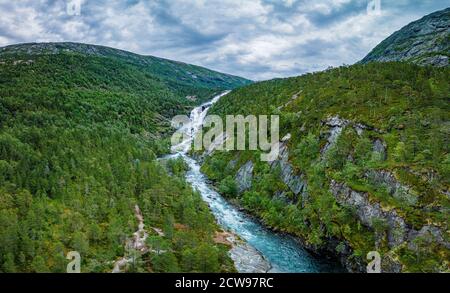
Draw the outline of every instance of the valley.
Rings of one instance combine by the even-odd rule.
[[[367,272],[368,255],[379,254],[383,273],[422,272],[449,272],[450,252],[450,143],[450,80],[449,53],[450,13],[448,8],[428,15],[402,28],[377,46],[360,62],[296,76],[255,82],[248,79],[181,62],[101,46],[70,42],[17,44],[0,48],[0,273],[64,273],[68,262],[65,256],[74,251],[81,255],[81,273],[280,273]],[[279,155],[273,162],[261,160],[261,150],[189,150],[195,135],[200,134],[207,114],[224,118],[228,115],[271,115],[279,117]],[[173,116],[190,114],[190,123],[183,129],[189,138],[173,146],[170,137],[177,130],[171,123]]]
[[[200,171],[200,165],[196,160],[188,156],[186,148],[176,146],[172,149],[181,149],[176,154],[170,155],[164,159],[182,158],[189,168],[186,174],[186,180],[194,189],[199,191],[203,199],[208,205],[222,229],[231,232],[227,239],[233,245],[230,253],[238,272],[247,273],[255,273],[278,272],[288,273],[337,272],[342,271],[338,264],[312,255],[308,252],[294,239],[286,235],[278,234],[266,228],[261,223],[247,215],[229,203],[217,192],[209,186],[207,179]],[[184,131],[188,134],[189,140],[180,142],[180,146],[189,146],[202,125],[210,107],[219,101],[227,94],[218,96],[211,102],[202,105],[192,111],[190,125],[184,127]],[[243,240],[236,239],[238,237]]]

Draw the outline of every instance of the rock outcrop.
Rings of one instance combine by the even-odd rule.
[[[294,169],[292,165],[289,161],[289,152],[287,144],[288,138],[280,143],[280,150],[278,159],[271,162],[270,165],[271,169],[275,172],[279,171],[281,179],[289,188],[292,192],[297,198],[296,202],[302,194],[306,194],[307,185],[304,179],[302,174],[298,174]],[[251,188],[253,177],[253,171],[254,165],[252,161],[248,161],[242,166],[240,168],[237,173],[235,178],[238,188],[239,193],[242,193],[247,190]],[[283,197],[281,193],[280,192],[280,197]]]
[[[434,241],[440,245],[444,246],[445,248],[450,249],[450,243],[445,239],[445,235],[441,229],[437,227],[429,225],[424,225],[419,231],[413,230],[409,231],[408,238],[408,247],[413,250],[417,250],[417,247],[414,240],[420,237],[420,238],[424,239],[429,243],[433,242]]]
[[[386,210],[381,207],[380,203],[370,201],[368,194],[360,192],[354,191],[344,184],[332,180],[330,184],[330,190],[338,203],[344,206],[348,206],[354,210],[359,221],[364,225],[374,230],[380,229],[376,227],[378,223],[382,222],[385,227],[387,235],[387,243],[389,248],[393,249],[405,243],[409,249],[415,251],[419,250],[415,241],[419,238],[427,242],[428,244],[435,243],[450,250],[450,244],[448,240],[448,231],[444,232],[442,228],[432,225],[425,225],[419,230],[414,229],[399,215],[395,209]],[[396,259],[391,250],[390,252],[383,256],[382,266],[383,272],[402,272],[402,264]],[[374,246],[379,246],[380,239],[378,237]]]
[[[306,191],[307,185],[305,180],[303,179],[301,174],[297,174],[289,161],[289,152],[288,147],[286,142],[281,142],[280,147],[279,158],[271,163],[271,168],[275,171],[279,168],[282,181],[285,183],[294,194],[296,196],[297,196]]]
[[[239,273],[267,273],[271,268],[270,263],[264,258],[260,252],[250,245],[244,241],[240,240],[237,236],[229,232],[226,240],[230,243],[232,247],[229,253],[231,258],[234,262],[236,268]]]
[[[249,161],[243,165],[238,171],[235,179],[237,183],[238,187],[238,192],[241,193],[251,188],[252,184],[253,176],[253,170],[254,166],[252,161]]]
[[[354,122],[346,119],[341,118],[337,116],[332,116],[322,122],[322,125],[327,126],[329,130],[323,133],[326,136],[327,142],[321,151],[322,158],[336,143],[339,137],[343,131],[346,127],[352,127],[360,137],[365,130],[371,130],[378,133],[382,133],[380,130],[363,124]],[[373,152],[379,152],[382,158],[385,159],[387,155],[386,152],[386,147],[384,143],[381,139],[376,139],[373,144]]]
[[[326,153],[334,146],[338,139],[344,128],[350,124],[350,121],[343,119],[342,119],[338,116],[334,116],[329,118],[323,123],[330,128],[329,132],[326,145],[324,147],[321,152],[322,155]]]
[[[387,148],[384,142],[380,139],[376,139],[373,143],[373,146],[372,151],[379,154],[379,158],[383,161],[387,159]]]
[[[448,232],[445,227],[430,223],[419,229],[409,221],[406,215],[399,209],[384,205],[368,193],[354,190],[344,183],[331,180],[328,188],[338,205],[348,207],[354,212],[357,220],[369,230],[373,232],[374,238],[374,249],[382,252],[381,272],[401,272],[408,269],[406,264],[401,262],[397,253],[399,249],[407,248],[418,253],[423,247],[418,247],[417,242],[422,243],[436,244],[443,248],[449,249]],[[269,164],[273,174],[279,175],[281,180],[289,189],[284,188],[275,192],[274,197],[288,204],[302,203],[297,208],[304,208],[309,200],[307,189],[307,181],[304,175],[295,169],[289,160],[289,154],[288,143],[291,137],[289,133],[280,142],[279,158]],[[336,115],[330,117],[322,122],[325,129],[322,133],[321,139],[326,139],[326,143],[321,152],[322,161],[326,159],[325,155],[335,145],[343,131],[347,128],[352,128],[359,136],[363,136],[365,131],[370,131],[372,142],[371,152],[378,155],[379,160],[386,161],[388,152],[387,145],[381,137],[382,131],[373,127],[342,118]],[[366,272],[366,261],[364,257],[354,257],[354,248],[350,240],[334,235],[327,238],[322,245],[316,246],[301,239],[298,239],[304,247],[319,254],[337,256],[344,267],[351,272]],[[414,208],[418,208],[418,202],[419,194],[411,187],[402,183],[392,171],[384,170],[370,169],[364,173],[364,179],[376,186],[385,190],[389,195]],[[248,161],[238,169],[236,177],[240,194],[252,187],[254,162]],[[228,168],[236,169],[237,165],[237,159],[229,162]],[[309,225],[307,219],[304,225]],[[238,249],[238,253],[245,253]]]
[[[345,185],[332,180],[330,184],[330,189],[337,202],[342,205],[350,207],[355,210],[357,216],[360,222],[366,226],[375,229],[377,223],[382,222],[387,226],[388,245],[392,248],[401,244],[406,238],[407,230],[407,226],[404,219],[400,217],[394,209],[387,211],[383,210],[379,202],[370,202],[368,194],[354,191]]]
[[[403,201],[409,205],[413,205],[417,203],[418,196],[414,190],[408,186],[400,183],[391,172],[383,170],[371,170],[366,173],[368,180],[373,182],[376,186],[380,186],[386,188],[387,192],[392,196],[398,199]]]

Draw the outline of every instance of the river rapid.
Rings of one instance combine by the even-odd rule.
[[[172,148],[173,153],[163,159],[182,157],[189,167],[186,179],[201,195],[203,200],[208,204],[218,223],[225,231],[229,231],[232,239],[228,239],[234,244],[229,254],[234,261],[237,271],[245,273],[257,272],[306,273],[333,272],[343,272],[342,268],[338,263],[323,259],[311,254],[300,245],[293,237],[277,233],[265,227],[258,221],[228,202],[210,186],[206,177],[200,170],[200,164],[194,158],[187,156],[190,146],[194,137],[201,127],[209,109],[212,105],[229,92],[225,92],[215,97],[210,101],[192,110],[189,124],[184,126],[182,131],[189,137],[178,145]]]

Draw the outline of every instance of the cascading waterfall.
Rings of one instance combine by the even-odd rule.
[[[174,154],[167,156],[167,159],[181,156],[189,166],[189,170],[186,174],[186,179],[195,189],[199,191],[204,201],[208,204],[218,223],[225,230],[237,235],[245,241],[245,246],[231,252],[236,267],[239,272],[259,272],[263,271],[276,272],[338,272],[343,271],[339,265],[313,256],[304,249],[292,237],[276,233],[265,227],[259,222],[238,209],[229,203],[208,185],[207,179],[200,171],[200,165],[196,160],[188,156],[187,153],[194,137],[200,129],[210,107],[222,97],[230,92],[226,92],[217,96],[212,100],[194,109],[191,113],[189,125],[184,125],[183,130],[187,135],[188,139],[173,147]]]

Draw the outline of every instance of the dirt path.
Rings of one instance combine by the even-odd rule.
[[[126,240],[125,246],[126,255],[115,262],[114,267],[112,273],[118,273],[123,272],[123,269],[126,268],[127,264],[135,262],[135,255],[133,251],[138,253],[143,254],[149,251],[149,249],[146,244],[146,241],[148,237],[148,233],[145,230],[144,219],[141,211],[138,205],[135,205],[135,215],[138,221],[138,230],[133,233],[133,237]],[[129,257],[125,256],[130,255]]]

